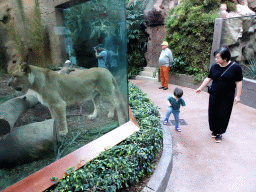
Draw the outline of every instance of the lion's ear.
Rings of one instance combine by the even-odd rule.
[[[26,62],[22,62],[24,63],[20,64],[20,68],[21,72],[28,73],[32,72],[31,71],[31,70],[29,66]]]

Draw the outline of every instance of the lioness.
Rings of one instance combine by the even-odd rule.
[[[94,104],[94,112],[87,117],[90,119],[96,118],[97,115],[100,108],[100,98],[104,99],[109,104],[109,109],[108,118],[113,118],[115,113],[115,109],[117,109],[117,116],[119,124],[125,123],[126,111],[124,104],[121,99],[122,97],[118,89],[117,83],[111,73],[106,68],[94,68],[83,70],[78,73],[66,75],[61,75],[54,71],[22,63],[17,68],[12,74],[12,76],[8,82],[8,85],[20,92],[23,88],[28,88],[38,93],[38,98],[41,103],[46,105],[49,108],[52,118],[57,119],[60,127],[60,135],[65,135],[68,133],[66,117],[66,106],[87,99],[92,99]]]

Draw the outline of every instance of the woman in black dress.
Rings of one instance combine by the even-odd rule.
[[[242,81],[243,77],[242,72],[240,65],[230,60],[231,58],[230,50],[226,47],[221,47],[215,51],[214,55],[216,63],[211,66],[208,76],[203,82],[200,87],[196,91],[196,93],[200,93],[205,86],[212,80],[212,84],[209,92],[210,96],[209,99],[209,104],[208,113],[210,130],[212,131],[212,137],[215,137],[215,142],[220,142],[222,139],[222,134],[225,133],[227,128],[234,103],[237,104],[240,100],[242,89]],[[236,89],[236,96],[235,93],[235,88]]]

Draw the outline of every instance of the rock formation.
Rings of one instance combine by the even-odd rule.
[[[225,4],[221,4],[220,9],[220,13],[219,17],[226,18],[236,17],[245,16],[255,15],[255,12],[250,8],[246,5],[237,4],[236,7],[236,11],[232,12],[227,12],[227,5]]]
[[[237,11],[228,13],[226,10],[226,5],[222,3],[220,11],[220,16],[224,18],[223,23],[222,35],[221,40],[221,45],[226,45],[230,47],[232,57],[240,64],[245,64],[245,61],[253,59],[256,51],[255,41],[256,35],[255,37],[256,21],[255,12],[247,7],[249,6],[237,4]]]
[[[256,1],[254,0],[248,0],[248,6],[251,10],[256,11]]]
[[[147,66],[150,67],[158,67],[158,60],[161,50],[161,46],[160,46],[164,38],[165,34],[164,26],[164,22],[167,16],[168,11],[172,8],[176,6],[179,2],[176,0],[160,0],[154,1],[150,0],[147,5],[144,11],[145,21],[145,22],[147,26],[147,31],[149,35],[148,39],[147,50],[146,54],[145,55],[147,62]]]
[[[16,64],[22,59],[34,65],[41,65],[42,67],[58,65],[59,63],[63,63],[65,55],[63,56],[64,51],[60,37],[56,35],[54,30],[57,25],[56,10],[54,7],[52,0],[38,0],[41,15],[36,17],[35,9],[36,10],[35,0],[29,1],[23,0],[19,1],[13,0],[2,0],[0,3],[0,56],[1,68],[8,72],[10,72]],[[38,33],[39,30],[42,33]]]

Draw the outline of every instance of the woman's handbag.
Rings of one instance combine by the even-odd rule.
[[[221,75],[219,78],[224,75],[225,72],[234,64],[236,63],[233,62]],[[207,84],[207,92],[210,93],[211,89],[211,85],[208,86]]]

